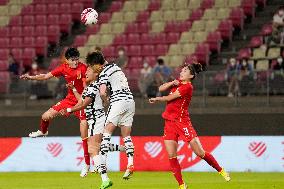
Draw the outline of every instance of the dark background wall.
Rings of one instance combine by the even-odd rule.
[[[284,135],[284,114],[192,114],[191,118],[198,135],[214,136],[215,135]],[[40,117],[32,117],[0,117],[0,137],[18,137],[27,136],[29,132],[38,130]],[[138,135],[143,136],[152,135],[159,136],[163,134],[163,121],[160,115],[136,115],[134,120],[133,135]],[[67,119],[58,116],[51,124],[49,131],[49,136],[79,136],[79,121],[74,117]],[[120,133],[118,128],[114,135],[119,135]]]

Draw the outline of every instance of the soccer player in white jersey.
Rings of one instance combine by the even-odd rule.
[[[99,92],[98,82],[96,80],[99,73],[102,67],[94,66],[88,66],[86,73],[86,82],[88,86],[83,90],[82,97],[71,83],[67,85],[73,92],[78,101],[78,103],[73,107],[62,110],[59,112],[63,115],[85,109],[86,117],[88,124],[88,151],[90,155],[94,161],[97,171],[102,175],[102,179],[107,181],[112,186],[112,182],[107,178],[104,178],[106,172],[105,159],[100,159],[103,157],[99,154],[100,150],[100,144],[102,140],[102,136],[104,129],[104,125],[106,118],[101,98]],[[109,151],[125,151],[125,147],[114,144],[109,145]],[[86,176],[89,171],[86,171]],[[100,68],[96,69],[95,67]],[[105,162],[102,164],[101,162]]]
[[[123,179],[129,179],[133,173],[134,167],[133,163],[134,151],[134,146],[130,135],[132,126],[133,118],[135,111],[135,104],[133,96],[129,88],[127,79],[125,75],[122,71],[116,64],[112,63],[107,63],[104,58],[103,54],[99,52],[94,52],[87,55],[87,64],[91,66],[101,66],[102,70],[98,78],[100,94],[103,101],[105,102],[109,100],[110,104],[108,109],[104,132],[102,141],[101,146],[101,151],[102,155],[106,155],[109,150],[111,136],[114,131],[117,127],[120,127],[123,139],[128,160],[127,168],[125,174],[123,175]],[[109,99],[107,97],[107,90],[109,90]]]

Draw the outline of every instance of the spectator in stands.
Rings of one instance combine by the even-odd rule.
[[[155,80],[157,85],[159,86],[164,83],[169,81],[172,77],[172,73],[171,69],[164,64],[164,60],[162,58],[158,58],[157,60],[157,64],[154,68],[154,72],[153,70]]]
[[[234,95],[239,93],[239,82],[238,78],[239,72],[239,67],[238,63],[235,58],[230,58],[229,63],[227,68],[227,72],[226,76],[228,81],[229,88],[228,89],[228,97],[233,97]]]
[[[39,97],[43,97],[49,94],[47,84],[46,82],[40,82],[33,80],[32,80],[28,82],[30,82],[30,100],[35,100],[39,98]],[[45,72],[45,70],[39,68],[39,66],[36,60],[37,59],[34,59],[31,65],[31,70],[28,72],[31,76],[40,74]]]
[[[246,76],[254,78],[253,77],[253,66],[252,68],[251,64],[249,64],[247,59],[242,59],[241,62],[238,67],[240,79],[241,79]]]
[[[272,29],[273,27],[272,37],[270,41],[272,41],[276,44],[283,44],[284,40],[284,8],[282,7],[274,14],[273,18]],[[270,45],[272,44],[267,44]]]
[[[146,98],[147,96],[147,90],[150,85],[152,81],[152,68],[148,63],[146,60],[144,60],[143,67],[140,72],[140,75],[138,85],[140,91],[142,95],[142,96]]]
[[[282,71],[283,73],[284,69],[283,58],[281,57],[280,56],[277,60],[276,64],[273,66],[273,70],[276,71]]]
[[[126,55],[125,49],[122,47],[121,46],[118,50],[118,57],[115,61],[116,64],[122,69],[123,69],[127,66],[128,60],[128,59]]]
[[[18,62],[17,62],[12,53],[10,53],[8,59],[9,66],[8,70],[12,75],[12,77],[18,76],[20,73],[19,74],[20,66]]]

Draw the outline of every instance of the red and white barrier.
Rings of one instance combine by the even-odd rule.
[[[84,161],[83,156],[82,142],[79,137],[47,137],[34,139],[26,138],[0,138],[0,171],[79,171]],[[228,171],[246,171],[269,172],[284,172],[284,136],[230,136],[226,137],[217,136],[215,137],[200,137],[200,140],[205,150],[213,154],[220,164],[225,167]],[[135,147],[135,169],[139,171],[165,171],[169,170],[168,159],[163,142],[162,137],[150,136],[152,137],[132,137]],[[193,153],[189,145],[179,140],[178,151],[178,158],[184,171],[215,171],[208,165]],[[125,170],[127,159],[125,153],[111,152],[108,156],[108,169],[114,171]],[[124,143],[120,137],[112,137],[112,143]]]

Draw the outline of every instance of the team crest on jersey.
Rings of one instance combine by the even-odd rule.
[[[78,70],[77,73],[77,79],[81,79],[81,71]]]

